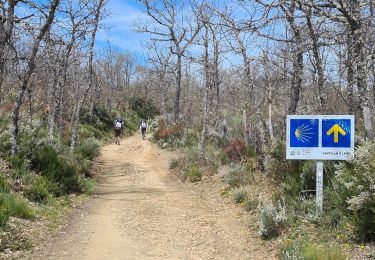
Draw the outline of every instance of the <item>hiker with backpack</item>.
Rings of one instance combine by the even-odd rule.
[[[122,131],[124,124],[123,119],[121,117],[117,117],[115,121],[114,127],[115,135],[115,141],[116,145],[120,145],[120,139]]]
[[[143,141],[145,139],[145,135],[147,128],[147,124],[146,120],[141,120],[140,127],[141,132],[142,136]]]

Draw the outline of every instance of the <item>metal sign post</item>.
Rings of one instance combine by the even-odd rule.
[[[316,201],[317,211],[318,213],[322,213],[323,211],[323,168],[324,170],[323,162],[321,161],[317,161],[316,174]]]
[[[317,212],[320,213],[323,211],[323,162],[320,160],[349,160],[354,158],[354,115],[287,115],[287,122],[286,151],[286,159],[297,160],[317,160],[316,177],[316,202]]]

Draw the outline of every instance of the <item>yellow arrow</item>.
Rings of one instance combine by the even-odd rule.
[[[340,125],[336,124],[333,127],[328,130],[326,134],[329,136],[330,135],[333,133],[334,133],[334,143],[338,143],[339,140],[338,135],[339,133],[344,136],[346,135],[346,132],[342,129]]]

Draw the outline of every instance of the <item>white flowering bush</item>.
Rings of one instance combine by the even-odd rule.
[[[259,204],[260,217],[258,221],[259,225],[259,234],[264,238],[270,238],[279,235],[282,230],[287,224],[287,215],[285,202],[280,200],[276,207],[270,202],[263,202]]]
[[[346,189],[348,196],[346,201],[348,204],[348,208],[353,214],[353,220],[359,234],[368,239],[375,239],[375,143],[371,142],[365,142],[357,147],[355,157],[350,163],[342,163],[337,166],[336,176],[339,185],[343,185]]]

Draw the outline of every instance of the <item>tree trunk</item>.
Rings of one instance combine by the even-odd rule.
[[[19,132],[19,118],[20,110],[25,92],[30,79],[34,71],[35,67],[35,60],[40,46],[40,42],[41,42],[45,35],[49,31],[54,19],[56,10],[61,0],[53,0],[53,2],[51,3],[47,19],[41,28],[35,40],[34,41],[32,50],[30,58],[28,60],[28,67],[20,86],[15,103],[12,113],[11,138],[11,154],[13,155],[17,154],[18,150],[19,142],[18,136]]]
[[[203,119],[203,124],[201,133],[200,137],[200,141],[198,145],[198,149],[202,158],[205,158],[205,144],[208,127],[209,107],[210,84],[209,59],[209,51],[208,46],[209,48],[208,35],[208,29],[206,24],[205,27],[205,31],[204,46],[205,50],[204,57],[204,63],[205,85],[205,92],[203,104],[203,110],[204,114]]]
[[[316,71],[318,76],[318,95],[320,106],[320,113],[323,114],[325,113],[326,107],[325,101],[324,86],[325,81],[324,77],[324,73],[323,64],[320,54],[319,41],[317,33],[316,33],[312,23],[311,16],[312,16],[311,12],[311,8],[309,6],[309,10],[306,13],[306,18],[307,24],[312,42],[312,50],[315,62]]]
[[[100,17],[102,8],[105,4],[105,0],[99,0],[98,5],[95,11],[94,26],[91,37],[89,48],[88,74],[89,81],[88,85],[83,92],[81,99],[78,101],[75,113],[74,114],[72,130],[71,143],[70,151],[72,155],[75,150],[78,138],[78,132],[80,124],[80,113],[86,98],[93,85],[93,81],[94,73],[93,69],[94,49],[96,35],[99,25]]]
[[[249,145],[248,136],[248,130],[247,115],[247,111],[245,109],[242,111],[243,125],[243,133],[244,141],[247,147]]]
[[[65,95],[64,86],[61,86],[60,88],[58,108],[58,115],[57,119],[58,125],[58,132],[57,145],[58,149],[60,149],[62,141],[63,136],[64,124],[64,113],[65,101],[64,97]]]
[[[182,69],[182,58],[181,54],[177,54],[177,67],[176,84],[177,82],[176,89],[174,105],[174,121],[175,123],[178,122],[180,111],[180,103],[181,87]]]
[[[302,89],[303,73],[303,52],[302,50],[298,50],[298,51],[295,58],[293,66],[294,70],[293,74],[291,90],[290,104],[289,106],[288,113],[292,115],[296,113],[300,97],[300,93]],[[301,46],[297,47],[301,49]]]
[[[26,85],[22,85],[19,89],[15,102],[14,109],[13,108],[11,119],[12,117],[11,132],[11,139],[10,137],[11,145],[11,154],[14,155],[18,153],[19,137],[19,115],[22,102],[26,89]]]
[[[352,41],[353,43],[352,35],[348,35],[347,38],[347,60],[346,64],[347,68],[348,94],[348,113],[354,115],[356,111],[356,107],[354,97],[354,77],[353,58]]]

